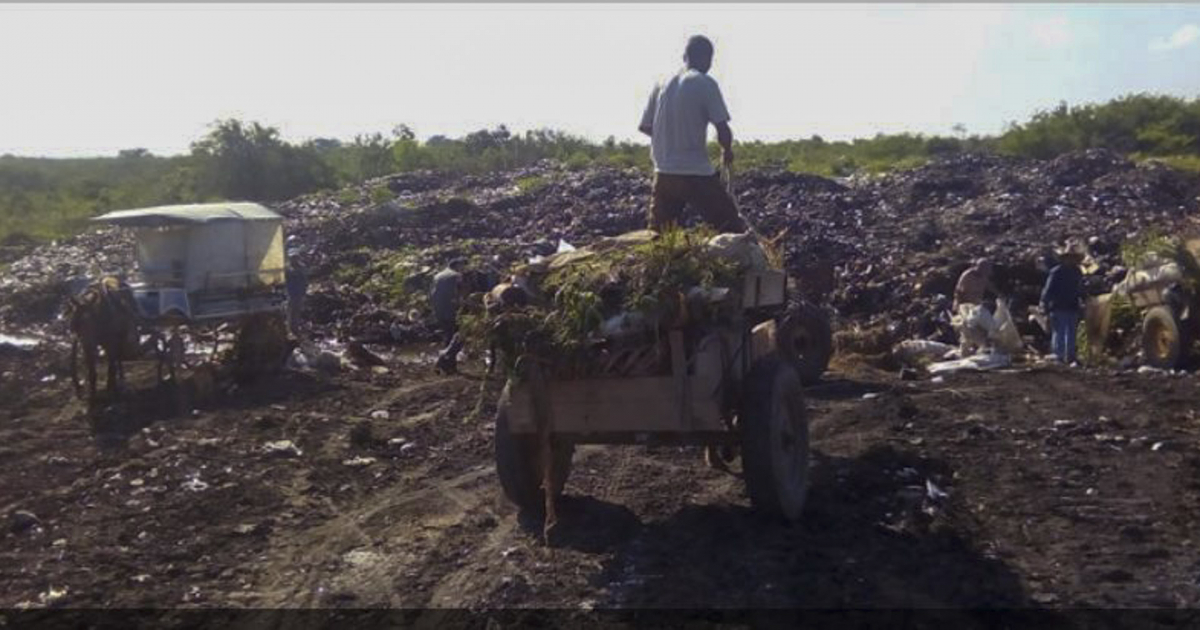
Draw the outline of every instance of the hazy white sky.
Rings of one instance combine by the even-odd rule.
[[[713,72],[726,94],[736,138],[769,140],[820,135],[838,138],[902,131],[948,134],[957,122],[974,132],[989,133],[1059,101],[1098,101],[1140,90],[1195,97],[1200,89],[1200,5],[825,5],[413,4],[321,5],[0,5],[0,152],[27,155],[110,155],[123,148],[144,147],[159,154],[184,152],[215,118],[236,117],[278,126],[287,138],[350,137],[407,123],[423,138],[434,134],[457,135],[503,123],[511,128],[552,127],[591,137],[637,138],[636,125],[652,83],[678,68],[686,36],[701,31],[716,42]]]

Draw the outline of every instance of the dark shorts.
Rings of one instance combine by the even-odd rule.
[[[670,225],[678,225],[686,204],[698,210],[705,221],[721,232],[744,232],[747,228],[736,208],[733,200],[721,183],[719,174],[705,176],[656,173],[653,186],[648,222],[651,229],[660,230]]]

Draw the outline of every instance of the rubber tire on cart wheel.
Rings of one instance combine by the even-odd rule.
[[[807,415],[804,404],[802,384],[793,363],[773,353],[757,360],[747,375],[740,421],[743,469],[748,493],[755,508],[793,520],[799,518],[807,495],[809,475],[809,443]]]
[[[533,434],[515,434],[510,431],[508,418],[511,382],[505,386],[498,403],[495,419],[495,459],[497,474],[504,494],[522,513],[541,514],[545,507],[538,456],[537,436]],[[575,445],[555,443],[552,450],[555,463],[554,491],[556,496],[560,496],[569,476]]]
[[[812,304],[802,303],[797,307],[792,309],[777,323],[776,338],[776,345],[780,354],[795,365],[802,384],[807,385],[816,384],[827,369],[832,353],[832,332],[828,316],[824,310]]]
[[[1150,366],[1161,369],[1173,369],[1178,365],[1184,344],[1181,330],[1171,309],[1165,306],[1155,306],[1147,311],[1143,319],[1142,334],[1142,346],[1144,361]]]

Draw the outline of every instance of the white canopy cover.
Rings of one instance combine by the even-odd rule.
[[[284,254],[282,217],[261,205],[250,203],[216,203],[212,204],[169,206],[108,213],[92,220],[131,227],[136,232],[138,268],[146,282],[153,285],[182,287],[188,292],[226,291],[283,283]]]

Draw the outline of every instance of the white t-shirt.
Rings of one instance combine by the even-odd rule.
[[[707,158],[707,125],[731,120],[716,80],[705,74],[692,69],[685,69],[653,89],[642,118],[641,126],[652,125],[651,150],[656,172],[671,174],[696,175],[711,175],[716,171]]]

